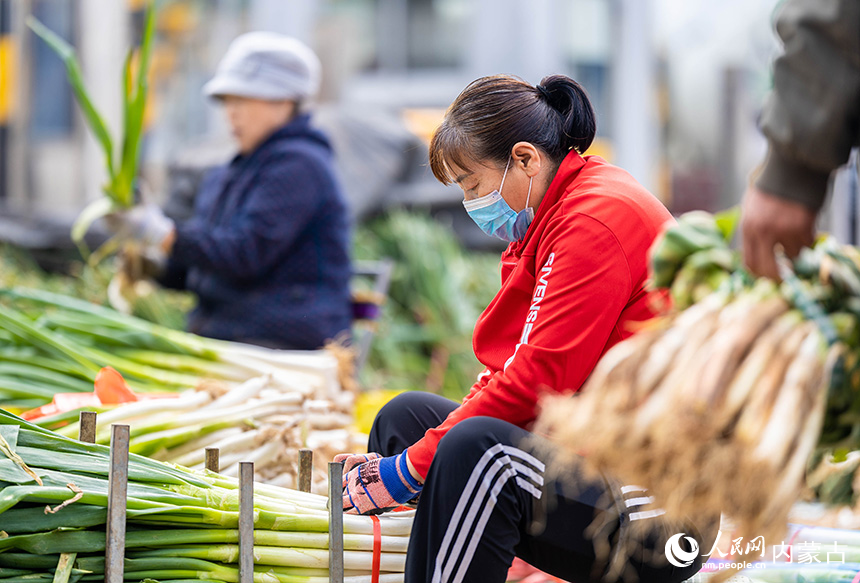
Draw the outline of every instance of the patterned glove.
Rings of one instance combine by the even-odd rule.
[[[368,461],[356,465],[343,477],[343,507],[346,512],[354,514],[378,514],[396,507],[412,499],[420,493],[422,486],[410,473],[406,461],[406,449],[400,455],[388,457],[374,457]]]
[[[370,460],[382,457],[379,453],[355,454],[350,454],[346,453],[336,455],[333,460],[335,462],[343,462],[343,476],[345,476],[353,469],[357,466]]]

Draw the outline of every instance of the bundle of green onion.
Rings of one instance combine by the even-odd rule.
[[[87,300],[98,305],[108,305],[107,289],[116,269],[107,263],[91,264],[78,261],[71,261],[66,268],[68,272],[50,272],[42,268],[29,252],[11,245],[0,243],[0,288],[24,287],[48,291]],[[148,294],[138,296],[132,306],[130,313],[151,322],[173,329],[184,330],[187,324],[187,314],[197,301],[191,292],[158,287]]]
[[[81,68],[72,46],[33,17],[28,18],[27,24],[61,59],[66,69],[68,79],[86,122],[103,152],[107,181],[103,188],[103,196],[89,204],[79,216],[72,230],[72,239],[81,245],[84,236],[94,221],[113,211],[130,207],[134,204],[134,184],[136,179],[143,134],[148,91],[149,69],[155,33],[155,17],[154,4],[151,0],[146,3],[146,8],[140,49],[131,48],[127,53],[121,81],[123,104],[123,127],[116,143],[103,115],[98,111],[84,83]]]
[[[161,326],[71,297],[32,289],[14,288],[0,291],[0,407],[26,409],[48,403],[57,392],[92,392],[94,377],[102,367],[110,366],[120,372],[134,391],[177,391],[197,386],[201,381],[215,381],[231,386],[262,375],[270,375],[274,385],[286,391],[311,396],[333,398],[341,393],[337,358],[329,351],[279,351],[248,345],[205,338]]]
[[[330,399],[311,399],[299,392],[284,392],[272,385],[270,376],[260,376],[225,391],[211,384],[198,390],[186,390],[175,397],[137,401],[101,409],[96,443],[109,444],[111,422],[130,425],[130,451],[155,459],[170,462],[196,469],[203,469],[205,448],[218,448],[220,453],[220,473],[237,477],[240,461],[255,462],[256,479],[270,484],[296,488],[298,449],[310,448],[317,460],[326,460],[343,451],[360,451],[365,443],[359,443],[357,434],[349,429],[352,419],[344,405]],[[78,409],[34,420],[36,424],[68,437],[79,435]],[[311,491],[326,493],[326,476],[324,464],[316,464]]]
[[[840,456],[860,445],[860,252],[825,239],[799,257],[791,269],[783,257],[784,282],[756,279],[742,271],[737,253],[727,246],[731,232],[706,213],[697,212],[681,219],[654,248],[652,258],[653,285],[670,291],[676,307],[606,353],[576,398],[559,398],[544,405],[536,430],[546,434],[558,446],[556,466],[563,471],[567,456],[583,454],[599,469],[625,482],[647,487],[654,499],[653,508],[676,520],[725,514],[738,523],[738,535],[771,538],[783,535],[789,511],[801,494],[808,463],[823,448]]]
[[[854,449],[860,448],[860,250],[851,246],[838,244],[832,237],[821,236],[812,248],[804,248],[793,262],[793,276],[781,284],[779,293],[808,318],[812,316],[809,309],[821,315],[819,326],[824,325],[823,332],[840,343],[843,353],[836,367],[829,390],[826,413],[819,443],[833,450],[837,461]],[[735,210],[718,215],[697,211],[683,215],[675,226],[667,230],[652,250],[652,285],[656,288],[668,288],[676,311],[684,310],[716,291],[738,293],[754,284],[753,278],[742,269],[739,253],[728,246],[739,216]]]
[[[81,443],[33,425],[9,413],[0,411],[0,581],[11,583],[38,581],[103,581],[109,450],[105,445]],[[125,580],[238,582],[238,480],[210,472],[196,472],[131,453],[128,470],[127,524]],[[254,581],[261,583],[319,583],[328,582],[328,516],[324,497],[262,484],[254,484]],[[401,582],[412,515],[406,512],[380,517],[381,537],[375,542],[372,517],[344,515],[344,558],[347,583],[370,583],[375,543],[378,547],[381,583]]]

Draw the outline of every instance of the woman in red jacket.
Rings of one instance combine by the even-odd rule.
[[[511,242],[501,259],[501,289],[476,323],[473,340],[476,357],[486,366],[462,404],[424,393],[405,393],[387,405],[378,415],[371,432],[367,456],[344,456],[344,507],[351,512],[375,513],[421,496],[407,556],[406,582],[503,582],[514,555],[570,582],[618,580],[632,574],[643,582],[671,583],[689,578],[700,568],[703,557],[669,563],[664,543],[672,533],[658,510],[644,508],[651,500],[642,488],[587,478],[575,467],[564,482],[545,480],[542,455],[527,445],[543,391],[578,391],[603,353],[636,330],[636,324],[653,316],[647,285],[647,250],[671,216],[664,207],[626,172],[595,156],[583,156],[596,132],[595,114],[586,94],[577,82],[556,74],[534,86],[512,76],[485,77],[472,82],[452,104],[430,143],[430,163],[435,176],[444,183],[455,183],[464,191],[466,211],[485,232]],[[700,548],[709,549],[716,531],[709,528],[706,537],[688,527]],[[649,534],[630,545],[631,524],[637,520]],[[693,554],[684,536],[678,550]]]

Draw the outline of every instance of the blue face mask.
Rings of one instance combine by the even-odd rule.
[[[499,189],[479,198],[462,202],[469,215],[480,228],[487,234],[509,242],[518,241],[524,237],[534,217],[534,209],[528,206],[532,182],[530,177],[529,188],[525,208],[521,211],[517,212],[513,210],[500,194],[510,162],[509,158]]]

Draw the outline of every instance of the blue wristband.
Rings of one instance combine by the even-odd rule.
[[[417,492],[420,492],[422,488],[422,484],[417,481],[412,475],[408,467],[406,449],[401,454],[397,456],[399,469],[403,478],[404,476],[409,487]]]
[[[405,459],[406,451],[396,456],[381,458],[379,465],[380,478],[391,496],[395,501],[401,504],[407,502],[416,496],[421,490],[421,486],[411,475],[408,470]]]

